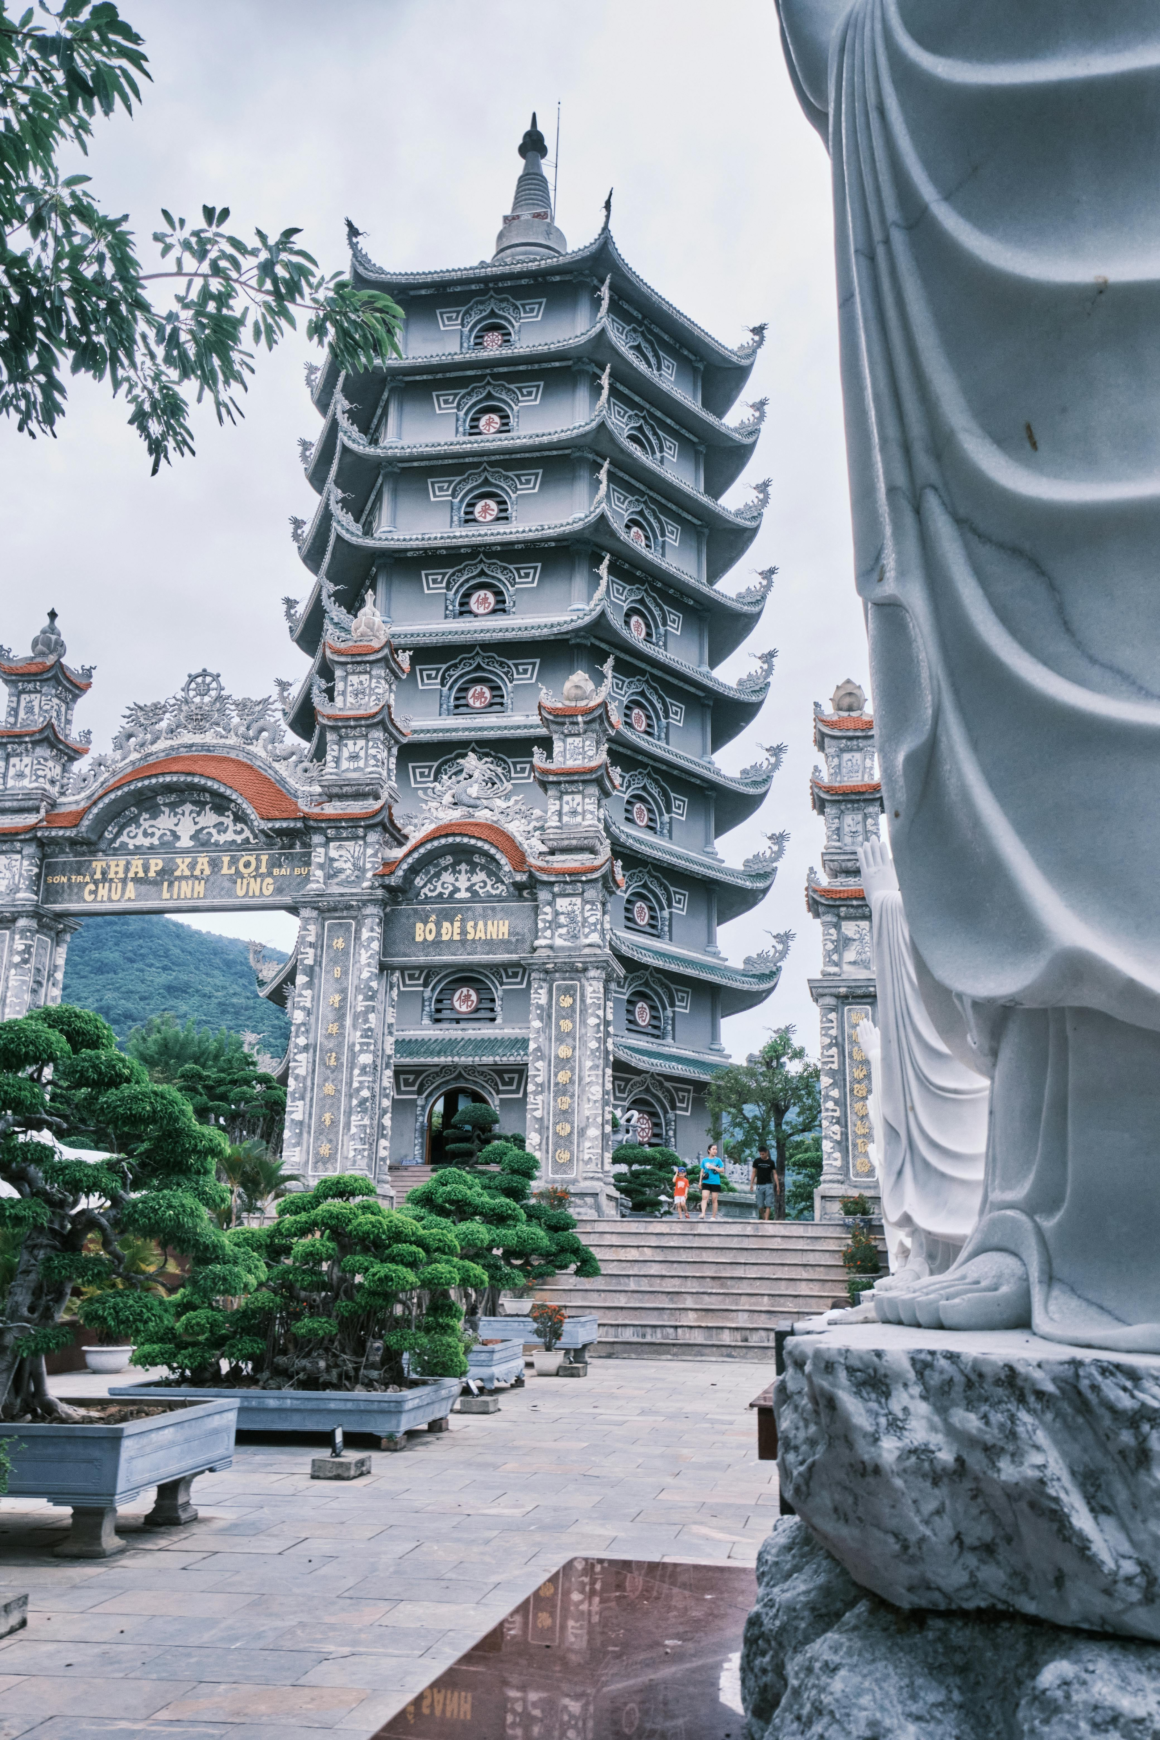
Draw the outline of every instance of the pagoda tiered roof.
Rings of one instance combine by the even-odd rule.
[[[481,288],[521,281],[568,276],[581,267],[591,275],[596,293],[607,280],[612,294],[631,307],[636,305],[658,329],[703,365],[702,392],[704,404],[720,416],[734,403],[747,380],[763,338],[763,329],[753,329],[750,339],[734,349],[712,336],[666,299],[634,271],[623,258],[606,223],[592,243],[564,254],[540,260],[481,262],[474,266],[399,273],[379,266],[352,241],[351,248],[351,278],[356,288],[376,289],[399,294],[441,290],[452,284],[466,288],[478,283]],[[338,373],[332,362],[333,379],[320,378],[316,398],[326,404]]]
[[[709,1082],[730,1063],[726,1056],[711,1057],[658,1042],[643,1044],[617,1033],[613,1038],[612,1049],[614,1059],[651,1073],[700,1082]]]
[[[736,480],[751,456],[762,427],[761,415],[728,425],[680,389],[657,376],[624,347],[602,320],[582,334],[537,345],[534,341],[488,357],[487,368],[492,377],[526,372],[530,368],[572,367],[577,361],[588,360],[593,376],[600,376],[602,364],[617,363],[616,392],[643,404],[691,434],[705,449],[706,486],[714,500]],[[409,449],[396,440],[376,445],[372,436],[383,402],[384,384],[399,379],[446,378],[450,374],[478,375],[481,353],[456,351],[438,355],[397,358],[366,375],[344,377],[325,410],[323,426],[306,463],[306,475],[317,492],[326,482],[341,433],[352,439],[350,443],[394,455]],[[518,431],[505,442],[519,446]]]
[[[781,963],[767,970],[738,967],[723,959],[682,949],[668,942],[643,936],[626,930],[614,929],[611,938],[613,951],[622,958],[659,969],[667,974],[708,984],[723,990],[721,1014],[728,1015],[753,1007],[767,997],[778,984],[781,974]]]
[[[327,475],[321,477],[312,462],[306,473],[323,498],[322,511],[326,513],[328,485],[336,487],[340,495],[362,500],[362,507],[349,516],[357,522],[369,504],[380,481],[382,464],[428,466],[442,462],[461,466],[467,456],[473,461],[499,460],[510,454],[580,455],[590,457],[595,464],[615,460],[623,469],[616,475],[627,476],[646,492],[660,486],[664,497],[684,512],[689,521],[706,527],[710,538],[709,569],[719,574],[736,564],[760,528],[760,513],[751,507],[731,508],[640,451],[617,431],[606,406],[585,423],[542,432],[514,432],[493,437],[472,436],[469,449],[462,436],[437,442],[404,444],[396,441],[377,444],[361,436],[345,419],[340,419]]]
[[[747,862],[753,868],[729,866],[718,858],[686,849],[647,831],[629,828],[608,816],[605,825],[609,836],[622,851],[635,857],[650,861],[717,886],[719,922],[723,923],[752,909],[767,894],[777,875],[778,864],[772,858],[758,865],[753,858]]]

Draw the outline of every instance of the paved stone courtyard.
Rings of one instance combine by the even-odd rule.
[[[405,1454],[375,1453],[371,1477],[347,1485],[309,1480],[310,1443],[240,1445],[232,1469],[194,1483],[201,1520],[190,1528],[153,1532],[139,1527],[152,1493],[120,1516],[129,1551],[110,1562],[58,1562],[45,1550],[64,1533],[65,1513],[25,1500],[0,1499],[0,1596],[30,1592],[29,1627],[0,1643],[0,1740],[89,1740],[161,1736],[190,1740],[312,1740],[328,1729],[345,1740],[364,1740],[568,1558],[577,1554],[751,1565],[779,1510],[775,1464],[757,1462],[755,1417],[745,1406],[772,1375],[754,1362],[602,1360],[580,1381],[532,1378],[491,1416],[453,1416],[450,1434],[412,1436]],[[104,1380],[54,1379],[61,1394],[104,1388]]]

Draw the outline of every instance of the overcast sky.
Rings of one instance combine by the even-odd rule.
[[[329,269],[345,266],[344,216],[368,233],[363,245],[380,264],[407,269],[462,265],[490,255],[521,164],[515,150],[534,108],[551,143],[562,103],[557,220],[574,248],[597,233],[606,191],[614,185],[613,230],[622,252],[644,278],[728,345],[742,341],[747,324],[770,323],[746,397],[770,397],[766,428],[745,478],[726,499],[748,500],[746,481],[772,476],[770,506],[749,558],[723,582],[733,592],[771,562],[781,569],[751,650],[781,649],[770,697],[757,725],[719,754],[731,772],[757,758],[755,744],[788,743],[788,756],[762,812],[718,843],[731,862],[761,847],[763,832],[788,828],[792,839],[772,894],[757,911],[721,930],[722,947],[736,961],[764,943],[764,930],[798,933],[779,989],[764,1007],[725,1023],[725,1044],[739,1057],[787,1020],[816,1055],[817,1018],[805,980],[820,969],[820,935],[802,899],[807,865],[820,863],[822,825],[809,806],[812,706],[847,675],[867,684],[864,629],[851,578],[849,515],[838,376],[828,159],[800,112],[784,70],[772,0],[586,0],[487,0],[124,0],[121,11],[145,38],[154,81],[137,116],[99,124],[87,168],[107,209],[130,212],[148,257],[160,206],[196,219],[203,202],[231,206],[231,228],[303,226],[305,243]],[[97,666],[94,688],[77,713],[103,749],[127,703],[171,695],[190,671],[209,666],[235,695],[268,695],[276,675],[300,681],[303,660],[287,639],[280,598],[306,595],[310,582],[289,535],[288,516],[313,513],[295,442],[318,428],[302,379],[309,348],[295,342],[261,358],[241,427],[223,429],[199,412],[197,454],[151,480],[146,453],[105,388],[73,383],[61,437],[33,442],[2,425],[5,594],[0,639],[23,651],[53,605],[73,660]],[[203,927],[292,946],[293,920],[275,915],[208,918]],[[721,669],[735,680],[751,663],[744,650]]]

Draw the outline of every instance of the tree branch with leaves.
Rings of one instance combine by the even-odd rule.
[[[384,293],[358,289],[340,273],[325,274],[290,226],[275,236],[256,226],[249,242],[226,229],[231,210],[204,204],[200,226],[162,210],[164,227],[153,232],[163,267],[144,269],[127,213],[115,217],[102,210],[86,174],[60,175],[60,157],[72,147],[87,155],[97,116],[132,115],[148,72],[143,40],[108,0],[66,0],[56,11],[42,1],[15,20],[0,0],[0,413],[15,419],[21,433],[54,435],[66,406],[65,373],[106,381],[129,407],[129,422],[145,443],[155,476],[163,462],[194,452],[190,405],[208,398],[220,424],[237,421],[255,360],[248,343],[272,350],[303,319],[307,338],[330,350],[342,370],[364,372],[398,354],[402,310]],[[168,282],[174,294],[163,304],[156,293]]]

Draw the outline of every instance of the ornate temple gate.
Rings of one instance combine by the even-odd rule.
[[[9,705],[0,732],[0,1014],[8,1020],[61,997],[68,937],[83,919],[121,914],[285,910],[297,915],[300,933],[291,959],[267,975],[261,992],[288,1009],[292,1032],[282,1068],[288,1095],[284,1153],[288,1166],[311,1178],[335,1170],[365,1172],[389,1195],[393,1105],[407,1091],[405,1067],[396,1073],[395,1038],[399,988],[421,982],[428,997],[442,967],[461,975],[476,962],[494,979],[513,974],[527,990],[526,1123],[529,1147],[543,1160],[545,1181],[568,1185],[581,1212],[607,1213],[610,1202],[609,1130],[612,988],[621,972],[608,948],[608,902],[615,876],[598,806],[612,784],[605,744],[616,723],[606,695],[584,677],[571,701],[540,705],[553,759],[535,765],[549,804],[547,820],[469,756],[407,829],[392,814],[396,749],[406,733],[391,711],[395,684],[407,669],[370,606],[348,632],[326,642],[334,695],[314,679],[315,736],[310,746],[287,740],[276,702],[230,698],[213,672],[198,672],[168,701],[130,708],[109,756],[91,756],[71,717],[92,676],[69,668],[52,617],[23,661],[0,652]]]

